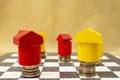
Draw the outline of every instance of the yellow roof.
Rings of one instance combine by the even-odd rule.
[[[43,37],[43,40],[46,40],[47,38],[46,34],[43,32],[38,32],[39,35]]]
[[[79,43],[102,43],[102,38],[101,34],[90,28],[88,28],[80,32],[78,32],[75,36],[75,41]]]

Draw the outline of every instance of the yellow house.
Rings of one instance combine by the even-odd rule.
[[[45,53],[45,41],[47,38],[46,34],[43,32],[38,32],[39,35],[43,37],[43,44],[41,44],[41,54],[43,54]],[[42,56],[43,55],[41,55],[41,56]]]
[[[79,61],[88,62],[95,62],[99,61],[99,59],[103,54],[103,46],[102,48],[103,45],[102,38],[101,34],[90,28],[88,28],[80,32],[75,35],[75,42],[79,43],[78,44],[78,59]]]

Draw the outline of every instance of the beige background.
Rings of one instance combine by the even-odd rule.
[[[103,36],[104,48],[104,52],[108,52],[115,55],[120,55],[120,0],[0,0],[0,54],[4,54],[4,53],[17,51],[17,46],[12,43],[12,39],[14,35],[19,31],[17,30],[23,29],[32,30],[37,32],[41,31],[46,33],[48,37],[47,41],[46,42],[46,50],[49,51],[57,51],[57,44],[56,37],[57,37],[59,33],[69,33],[74,39],[74,34],[88,27],[90,27],[96,30],[102,34]],[[73,51],[77,51],[76,43],[75,43],[73,38]]]

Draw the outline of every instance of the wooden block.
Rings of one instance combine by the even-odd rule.
[[[13,38],[14,45],[15,44],[21,46],[35,45],[39,45],[43,43],[43,39],[42,36],[39,35],[32,31],[25,30],[21,30],[17,33],[19,34],[16,34]]]
[[[61,34],[57,37],[58,43],[58,54],[61,56],[71,56],[72,48],[72,44],[70,40],[72,39],[70,35],[68,34]]]
[[[78,59],[79,61],[88,62],[95,62],[99,61],[99,58],[102,57],[103,53],[102,45],[103,45],[102,41],[102,37],[101,34],[90,28],[88,28],[80,32],[75,35],[75,40],[78,44]]]

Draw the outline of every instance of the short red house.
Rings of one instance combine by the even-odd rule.
[[[19,59],[19,64],[25,66],[30,66],[40,64],[41,60],[40,58],[40,54],[41,50],[40,52],[40,46],[43,42],[43,37],[32,31],[25,30],[21,30],[17,33],[19,34],[16,34],[13,38],[13,40],[14,44],[18,45],[18,53],[19,57],[18,55]]]
[[[58,54],[61,56],[70,56],[72,51],[72,46],[71,41],[72,39],[70,35],[68,34],[59,34],[58,38],[57,36],[58,46]]]

